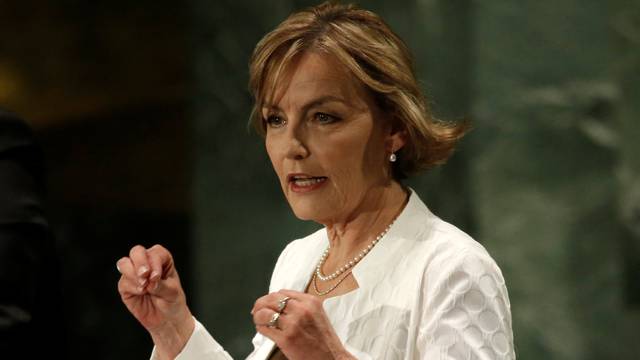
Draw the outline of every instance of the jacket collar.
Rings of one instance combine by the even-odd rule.
[[[376,245],[353,269],[353,274],[361,289],[377,284],[382,275],[394,264],[387,264],[387,263],[396,261],[405,254],[407,249],[413,246],[418,239],[422,237],[419,235],[430,228],[435,216],[422,201],[413,189],[409,188],[410,192],[408,202],[385,236]]]
[[[427,207],[413,189],[409,188],[410,192],[408,202],[388,232],[364,258],[353,268],[352,272],[360,288],[375,286],[385,271],[389,269],[387,263],[395,260],[414,244],[419,235],[429,229],[431,224],[436,217]],[[317,241],[309,241],[307,250],[308,260],[302,262],[296,277],[292,277],[288,287],[298,291],[305,291],[321,255],[329,243],[326,228],[316,233]],[[312,239],[303,239],[307,241]]]

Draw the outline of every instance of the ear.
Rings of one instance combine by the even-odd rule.
[[[385,141],[385,151],[389,154],[397,152],[405,146],[407,139],[407,135],[406,130],[398,126],[392,126],[390,128]]]

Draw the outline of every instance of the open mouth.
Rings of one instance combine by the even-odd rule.
[[[311,187],[317,185],[326,181],[328,177],[321,176],[315,177],[317,176],[299,175],[289,175],[288,180],[293,186],[302,188],[307,187]]]

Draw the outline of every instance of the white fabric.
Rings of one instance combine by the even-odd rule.
[[[195,323],[196,324],[193,332],[185,347],[175,359],[232,359],[232,358],[213,338],[207,331],[201,323],[196,320]],[[152,360],[157,360],[156,350],[154,346],[151,357]]]
[[[324,300],[323,306],[337,334],[347,349],[359,359],[427,359],[431,360],[468,359],[515,359],[509,300],[503,277],[499,268],[483,247],[463,232],[433,215],[413,191],[407,205],[388,233],[352,271],[359,288],[346,294]],[[294,241],[287,246],[278,259],[271,279],[270,292],[286,289],[304,291],[320,256],[328,244],[326,231],[322,229],[304,238]],[[210,359],[232,359],[199,324],[177,360]],[[274,346],[273,342],[258,333],[253,340],[254,350],[246,359],[262,360],[268,357]]]

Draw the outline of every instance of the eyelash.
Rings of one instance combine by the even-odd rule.
[[[276,115],[270,115],[263,119],[263,120],[267,127],[277,128],[285,125],[287,121],[281,118],[283,117]],[[340,119],[338,117],[321,112],[313,113],[313,119],[317,121],[322,124],[331,124],[336,122]]]
[[[263,119],[263,120],[267,127],[270,127],[275,128],[283,126],[283,125],[287,122],[280,117],[281,116],[274,115],[270,115]],[[276,120],[281,122],[279,124],[275,124]]]
[[[320,112],[314,114],[314,120],[315,118],[318,122],[326,124],[330,124],[335,122],[339,120],[340,119],[335,116]],[[321,117],[325,117],[327,119],[325,120],[321,120]]]

